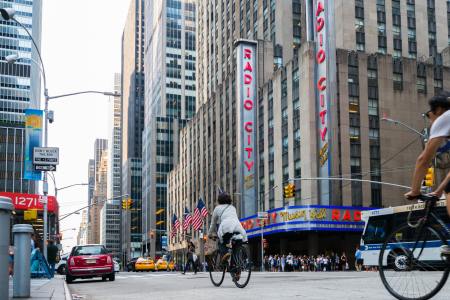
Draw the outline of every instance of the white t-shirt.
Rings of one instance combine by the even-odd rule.
[[[445,137],[450,137],[450,110],[448,110],[436,119],[432,125],[430,132],[430,140],[434,138]]]

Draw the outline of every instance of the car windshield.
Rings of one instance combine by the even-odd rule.
[[[98,246],[94,245],[95,246],[80,246],[74,247],[74,249],[72,251],[72,256],[91,255],[107,254],[107,253],[106,249],[102,246]]]

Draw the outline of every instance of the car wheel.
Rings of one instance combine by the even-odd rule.
[[[110,274],[109,277],[109,281],[114,281],[115,279],[115,273],[114,272]]]
[[[102,276],[102,281],[106,281],[107,277],[106,276]]]
[[[66,267],[65,265],[61,265],[57,270],[58,274],[63,275],[67,274],[66,273]]]
[[[73,282],[74,278],[70,275],[67,274],[66,277],[66,282],[67,284],[71,284]]]

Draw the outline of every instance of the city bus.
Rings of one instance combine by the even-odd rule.
[[[414,224],[420,216],[424,215],[423,209],[425,205],[424,203],[416,203],[416,204],[370,210],[362,212],[362,219],[365,223],[364,230],[361,238],[360,247],[364,266],[378,266],[380,250],[385,240],[390,233],[399,226],[407,223],[408,214],[412,210],[412,214],[410,221]],[[446,200],[441,200],[437,202],[436,207],[435,214],[439,216],[448,227],[450,224],[450,219],[447,213],[446,206]],[[431,243],[426,252],[430,260],[440,260],[440,254],[439,243]]]

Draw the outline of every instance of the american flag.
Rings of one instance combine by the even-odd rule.
[[[198,204],[194,211],[194,217],[193,215],[192,225],[194,229],[194,230],[198,231],[202,226],[203,222],[203,218],[205,218],[208,214],[208,212],[202,199],[200,198],[198,202]]]
[[[175,235],[177,231],[180,227],[180,223],[176,215],[174,214],[173,213],[172,222],[172,231],[171,233],[172,237],[175,236]]]
[[[186,231],[188,230],[192,222],[192,217],[190,213],[190,212],[186,206],[185,209],[183,225],[183,230]]]

